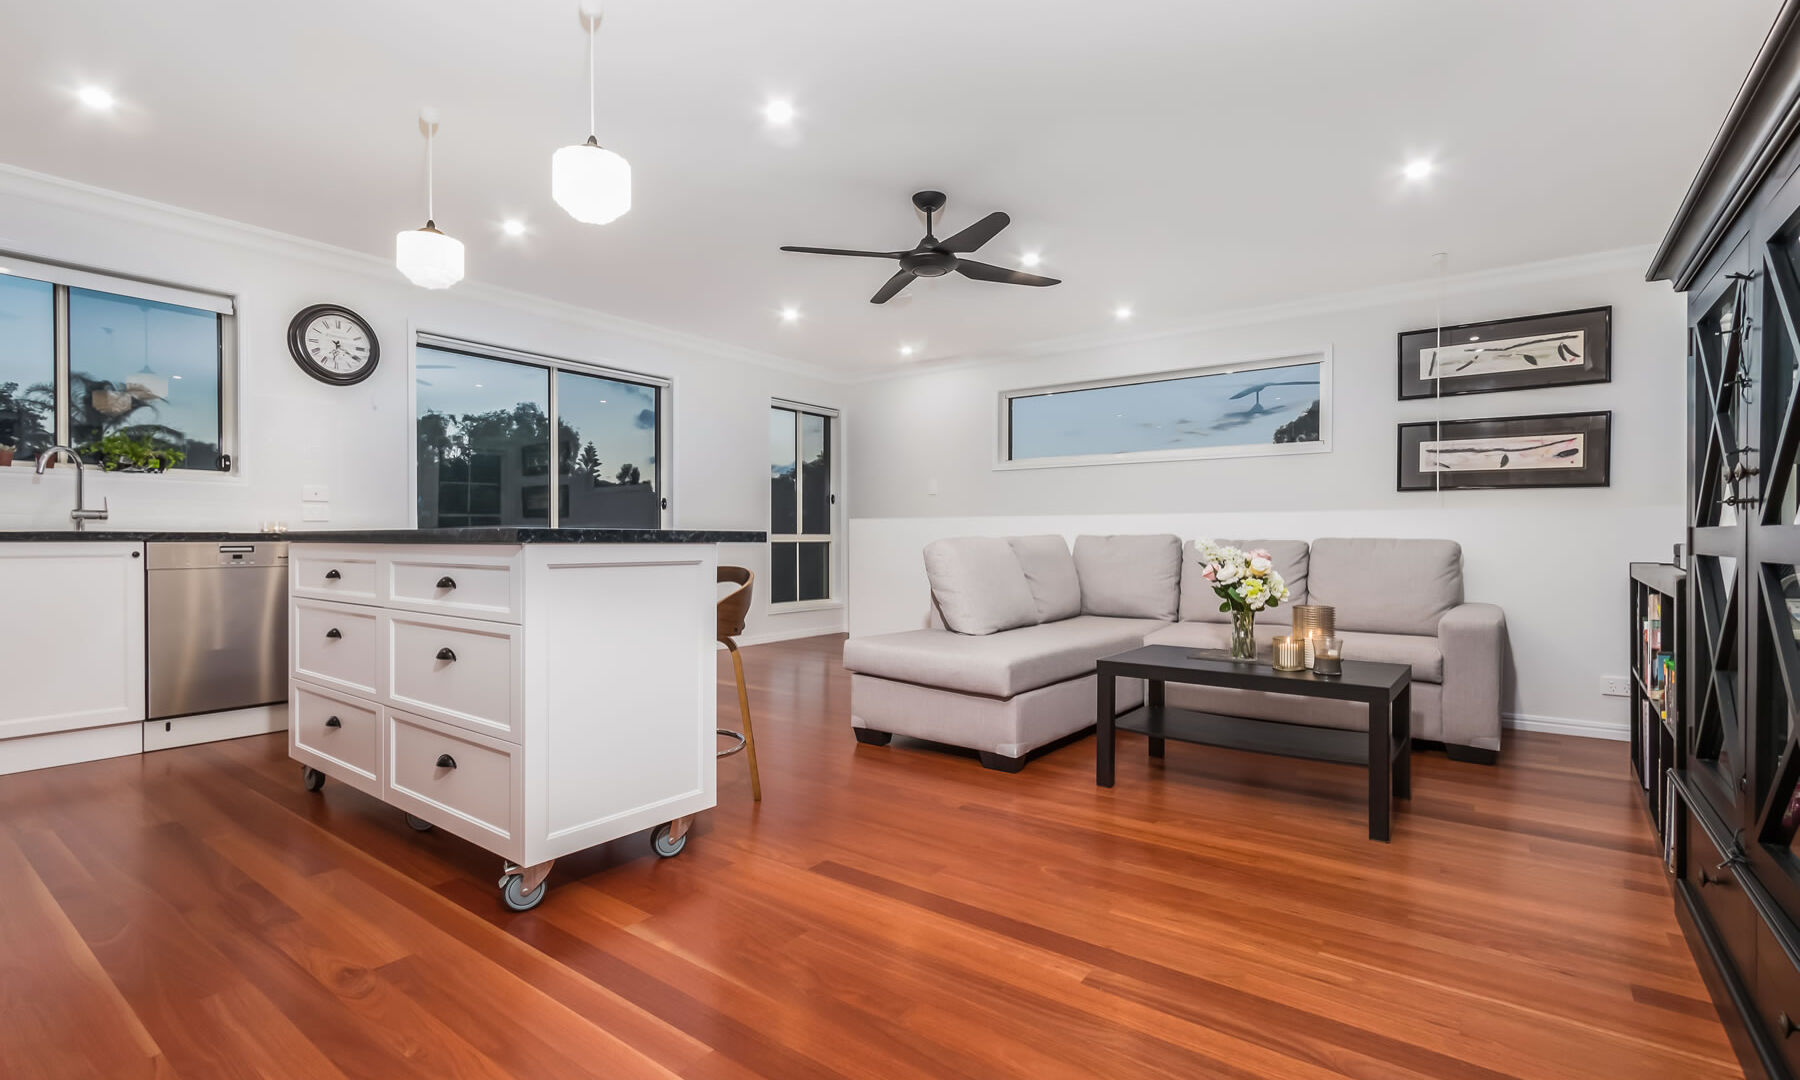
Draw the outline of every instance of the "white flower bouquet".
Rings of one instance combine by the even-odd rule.
[[[1197,554],[1203,567],[1202,575],[1221,599],[1220,611],[1232,613],[1231,653],[1234,659],[1251,660],[1255,657],[1254,620],[1256,612],[1275,607],[1288,598],[1288,589],[1282,577],[1274,568],[1271,553],[1262,549],[1247,551],[1233,547],[1219,545],[1209,540],[1199,540],[1196,545]]]

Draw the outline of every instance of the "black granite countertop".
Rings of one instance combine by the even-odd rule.
[[[759,543],[766,540],[766,533],[755,531],[662,529],[658,530],[598,528],[477,527],[441,529],[383,529],[296,531],[277,533],[215,531],[48,530],[32,531],[0,531],[0,542],[53,542],[84,541],[145,542],[184,541],[235,543],[267,541],[342,543],[439,544],[499,544],[570,543],[607,544],[655,543]]]

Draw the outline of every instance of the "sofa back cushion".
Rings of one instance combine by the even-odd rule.
[[[1312,543],[1308,583],[1309,602],[1335,607],[1335,626],[1346,630],[1435,636],[1438,622],[1444,613],[1463,602],[1462,558],[1460,544],[1443,540],[1355,538],[1325,538]]]
[[[1264,549],[1270,553],[1275,569],[1289,589],[1289,598],[1277,606],[1257,613],[1257,621],[1290,626],[1292,619],[1289,609],[1295,605],[1308,603],[1309,548],[1305,541],[1264,539],[1250,540],[1213,539],[1214,544],[1246,550]],[[1180,611],[1180,621],[1229,621],[1229,614],[1218,610],[1221,602],[1210,583],[1201,575],[1206,565],[1198,556],[1196,541],[1188,541],[1183,550]]]
[[[1006,538],[988,537],[967,537],[936,540],[924,546],[924,562],[935,606],[948,629],[961,634],[984,635],[1038,623],[1038,608],[1020,562]]]
[[[1151,535],[1078,536],[1073,556],[1080,584],[1082,614],[1174,621],[1178,610],[1181,569],[1181,539],[1171,534]]]
[[[1009,538],[1008,542],[1019,562],[1036,605],[1038,623],[1047,623],[1075,617],[1081,614],[1081,590],[1075,562],[1065,539],[1060,534]]]

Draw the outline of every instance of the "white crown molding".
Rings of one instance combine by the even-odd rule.
[[[1625,270],[1641,272],[1655,252],[1652,244],[1417,280],[1210,313],[1171,327],[1127,335],[1096,333],[1026,344],[1001,352],[946,358],[850,377],[849,382],[866,383],[902,379],[929,372],[988,367],[1100,348],[1115,348],[1209,332],[1451,296],[1464,296],[1512,286]]]
[[[390,261],[373,255],[258,226],[14,166],[0,163],[0,196],[32,199],[149,227],[166,229],[199,239],[246,248],[393,283],[399,280]],[[489,283],[463,282],[457,294],[530,313],[719,358],[839,384],[856,381],[853,375],[810,363],[748,349],[700,336]],[[230,296],[238,290],[213,284],[206,287]],[[54,252],[18,252],[53,259]]]

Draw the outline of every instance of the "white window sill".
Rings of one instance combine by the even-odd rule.
[[[841,610],[845,607],[842,600],[829,599],[823,600],[804,601],[781,603],[771,603],[768,607],[768,613],[772,615],[820,611]]]

